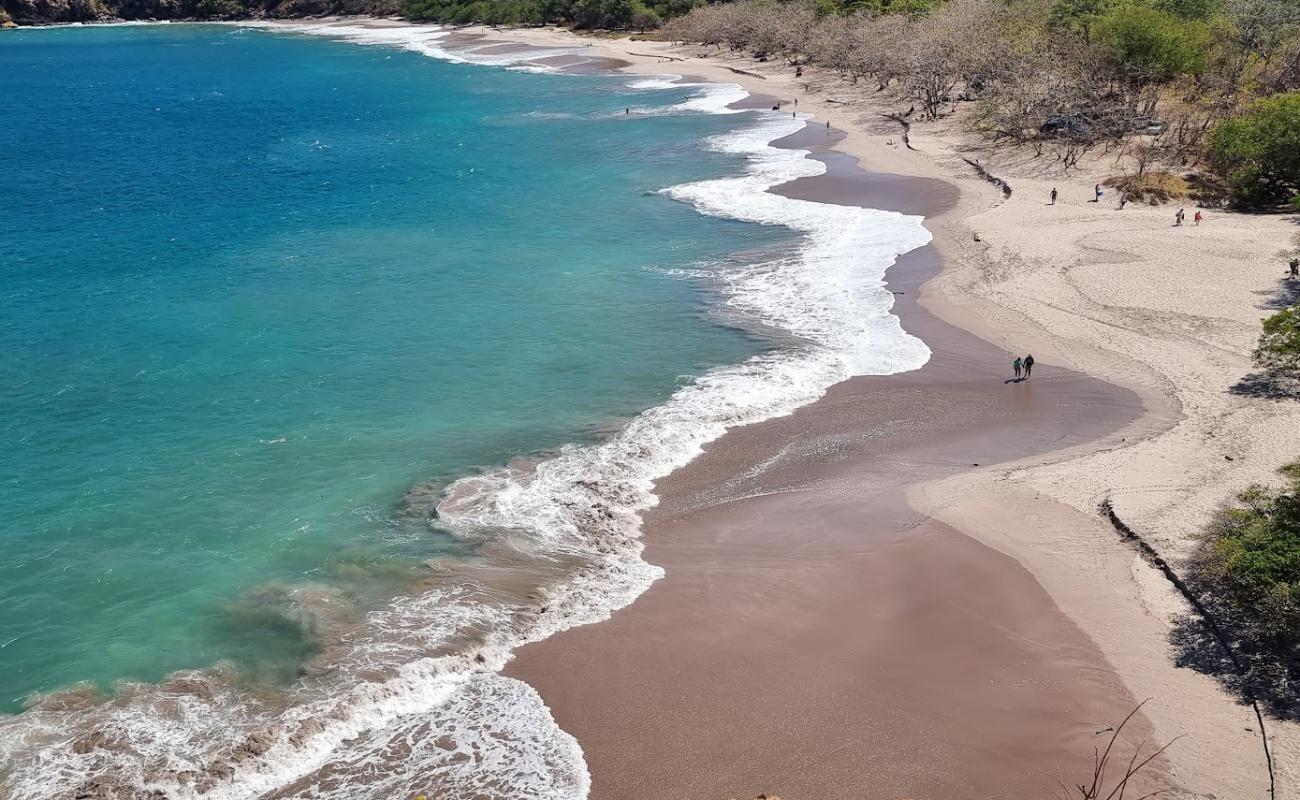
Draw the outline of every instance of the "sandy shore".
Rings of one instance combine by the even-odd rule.
[[[840,131],[833,147],[873,171],[943,180],[958,194],[926,217],[945,267],[899,315],[936,350],[935,362],[917,375],[852,381],[794,418],[735,432],[661,487],[665,505],[647,524],[648,559],[666,566],[670,577],[607,625],[572,632],[521,653],[512,670],[539,686],[559,719],[587,748],[598,796],[618,797],[637,786],[700,797],[776,789],[799,797],[858,796],[979,796],[1041,796],[1044,789],[989,753],[1068,768],[1072,752],[1089,750],[1084,728],[1135,698],[1152,698],[1144,714],[1155,742],[1181,737],[1164,766],[1167,782],[1200,795],[1267,798],[1269,781],[1257,719],[1207,677],[1178,667],[1168,639],[1172,618],[1186,606],[1160,575],[1123,544],[1096,507],[1109,497],[1123,519],[1176,564],[1213,507],[1300,454],[1300,408],[1230,389],[1251,371],[1249,352],[1283,285],[1279,252],[1295,234],[1290,220],[1210,212],[1201,228],[1171,228],[1173,209],[1088,203],[1091,185],[1118,170],[1100,158],[1065,176],[1052,164],[976,146],[951,122],[913,128],[910,151],[882,113],[889,101],[808,68],[800,80],[787,68],[691,47],[620,39],[592,44],[592,53],[638,73],[679,72],[781,98]],[[882,471],[872,430],[873,411],[956,362],[973,371],[933,395],[963,398],[924,418],[963,420],[971,436],[993,424],[978,414],[1008,411],[1006,394],[984,395],[965,382],[1001,373],[1006,357],[970,335],[1015,352],[1034,351],[1043,378],[1088,375],[1126,389],[1143,409],[1070,404],[1088,394],[1077,386],[1050,398],[1038,382],[1041,419],[1007,422],[999,441],[1042,438],[1024,450],[996,448],[966,465],[915,473],[892,493],[868,492]],[[932,598],[941,576],[953,613],[972,608],[960,570],[922,570],[971,542],[957,531],[1009,558],[998,578],[965,583],[968,592],[1009,591],[979,617],[999,620],[1010,639],[925,636],[919,619],[873,613],[904,602],[894,592]],[[995,691],[963,691],[936,726],[920,709],[939,684],[923,666],[959,662],[976,647],[967,681],[995,673],[1002,657],[1029,673],[1054,670],[1069,694],[1022,700],[1014,714]],[[799,474],[830,470],[822,489],[743,498],[725,493],[736,477],[810,447]],[[1295,725],[1273,721],[1269,727],[1280,797],[1300,796]],[[797,189],[830,201],[890,205],[862,181],[833,175]],[[573,45],[574,36],[558,31],[491,33],[523,43]],[[940,768],[916,768],[908,758],[932,752],[934,731],[950,731]],[[1014,185],[1010,199],[976,176],[963,158],[975,158]],[[1036,663],[1015,647],[1048,641],[1027,631],[1065,636]],[[1029,735],[1021,741],[995,740],[988,721],[999,717]],[[914,526],[905,546],[890,547],[890,516]],[[781,559],[754,563],[763,542],[779,542]],[[735,755],[729,766],[708,756],[723,738]],[[866,562],[898,558],[878,584]],[[890,272],[893,285],[908,280],[917,256]],[[926,314],[959,327],[938,335],[924,320]],[[786,618],[801,621],[788,638],[772,635]],[[686,500],[693,491],[715,499],[698,511]],[[951,429],[937,452],[953,452],[958,435]],[[816,430],[840,441],[818,452]],[[878,777],[889,763],[904,775],[895,782]],[[1060,653],[1086,653],[1067,669]],[[1046,205],[1052,187],[1061,189],[1062,203]],[[849,682],[813,679],[829,670]],[[1060,728],[1033,724],[1045,712]],[[718,724],[700,725],[710,710]]]
[[[851,380],[793,416],[734,431],[686,468],[659,485],[664,504],[646,519],[647,559],[667,569],[667,578],[606,624],[576,629],[522,651],[508,672],[539,687],[561,725],[584,743],[597,798],[752,796],[764,790],[786,797],[1042,797],[1056,789],[1053,779],[1087,774],[1096,733],[1124,716],[1136,702],[1095,645],[1061,612],[1029,573],[1012,559],[916,511],[906,501],[907,486],[1109,435],[1143,413],[1138,396],[1073,371],[1049,370],[1022,384],[1004,384],[1005,353],[931,315],[917,303],[919,286],[939,272],[938,252],[931,246],[904,257],[891,271],[890,288],[901,293],[896,310],[936,355],[917,373]],[[957,194],[949,184],[862,173],[844,155],[829,152],[829,175],[786,187],[808,199],[851,198],[873,207],[936,214],[952,206]],[[1153,733],[1142,719],[1132,745]]]
[[[1098,157],[1065,176],[1056,164],[974,144],[953,120],[913,128],[909,150],[883,114],[892,100],[809,67],[799,79],[784,65],[660,42],[581,38],[555,30],[459,32],[457,44],[574,48],[545,62],[585,70],[610,68],[733,83],[792,104],[836,129],[806,133],[832,168],[827,176],[786,186],[793,196],[925,213],[936,243],[903,259],[888,275],[905,326],[932,346],[935,359],[918,373],[850,381],[792,417],[734,431],[659,487],[663,503],[646,522],[647,559],[666,567],[669,576],[609,622],[568,632],[522,651],[509,671],[538,687],[562,726],[580,740],[592,771],[595,797],[731,797],[771,790],[788,797],[1041,797],[1053,795],[1051,775],[1082,780],[1099,730],[1117,721],[1138,699],[1150,698],[1136,730],[1159,744],[1182,736],[1151,777],[1200,797],[1265,798],[1270,790],[1257,719],[1207,677],[1175,666],[1170,620],[1187,609],[1162,576],[1122,543],[1097,506],[1109,498],[1121,517],[1175,565],[1215,505],[1300,454],[1300,407],[1232,388],[1247,375],[1259,321],[1278,302],[1284,266],[1276,256],[1296,232],[1290,220],[1209,212],[1202,227],[1171,228],[1173,208],[1089,203],[1092,185],[1118,170]],[[1279,797],[1300,796],[1295,725],[1270,722]],[[1008,352],[1033,352],[1040,365],[1031,383],[1004,386]],[[1015,187],[1010,199],[978,177],[962,158],[974,158]],[[1061,189],[1061,203],[1046,205],[1052,187]]]

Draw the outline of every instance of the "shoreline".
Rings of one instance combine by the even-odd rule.
[[[653,792],[707,796],[778,791],[788,796],[957,796],[977,791],[1030,797],[1051,788],[1028,774],[1047,763],[1067,781],[1089,768],[1094,734],[1152,695],[1134,730],[1160,742],[1190,732],[1151,775],[1217,796],[1260,796],[1262,760],[1252,714],[1234,705],[1208,678],[1174,667],[1165,624],[1180,602],[1091,509],[1116,460],[1180,431],[1203,410],[1180,382],[1152,368],[1142,352],[1118,352],[1086,337],[1063,335],[1060,322],[1008,305],[987,285],[1002,256],[1035,237],[991,188],[924,153],[903,151],[887,132],[850,127],[829,137],[811,126],[792,136],[829,166],[826,174],[785,183],[773,193],[817,202],[880,208],[903,199],[924,215],[935,242],[900,258],[885,277],[906,331],[924,335],[935,356],[919,371],[847,380],[791,415],[732,429],[690,464],[655,483],[661,505],[645,515],[646,562],[668,567],[668,575],[602,625],[582,625],[521,649],[505,671],[537,687],[565,731],[577,736],[595,773],[595,797],[622,797]],[[536,60],[565,70],[663,75],[665,43],[599,40],[594,54],[543,56]],[[444,39],[514,59],[538,45],[496,38],[517,35],[570,48],[589,40],[559,31],[467,31]],[[693,80],[741,84],[754,98],[801,96],[772,77],[699,58],[685,68]],[[1002,387],[998,343],[1035,351],[1041,369],[1029,384]],[[1155,527],[1162,518],[1123,498],[1119,512]],[[907,772],[917,752],[936,766],[922,783]],[[941,184],[954,188],[956,199],[931,208]],[[729,785],[727,769],[765,783]],[[669,786],[687,770],[703,782]]]
[[[981,179],[957,173],[951,140],[912,138],[919,150],[900,149],[892,133],[869,125],[847,133],[836,147],[872,170],[947,181],[961,187],[961,199],[955,207],[925,218],[949,267],[919,290],[923,308],[988,343],[1005,343],[1013,331],[1017,341],[1039,353],[1040,364],[1066,364],[1137,393],[1144,411],[1121,429],[1089,442],[1054,448],[991,469],[984,467],[914,485],[907,490],[910,507],[1011,558],[1031,574],[1070,621],[1086,634],[1135,695],[1168,700],[1144,708],[1159,742],[1187,736],[1167,757],[1169,778],[1197,792],[1267,797],[1270,780],[1253,714],[1223,692],[1212,679],[1175,666],[1173,649],[1167,644],[1171,617],[1186,610],[1181,598],[1087,505],[1072,497],[1052,496],[1030,482],[1034,468],[1066,470],[1071,461],[1131,449],[1176,431],[1187,418],[1183,396],[1137,357],[1063,335],[1033,317],[953,286],[959,277],[991,262],[988,245],[980,245],[977,224],[1003,205],[1003,198]],[[597,40],[593,45],[625,72],[649,74],[680,70],[705,81],[736,83],[752,93],[800,97],[788,74],[783,85],[751,71],[759,67],[748,63],[743,71],[717,60],[686,55],[664,43]],[[1274,721],[1270,728],[1279,796],[1293,796],[1296,790],[1289,754],[1296,751],[1294,726]],[[558,31],[511,31],[509,35],[529,41],[572,44],[585,38]],[[822,120],[840,104],[826,100],[800,107]],[[1033,508],[1034,524],[1028,526],[1008,512],[1017,506]],[[526,673],[523,652],[506,672]],[[647,521],[648,558],[654,563],[653,536]],[[727,447],[735,431],[709,448],[709,452]],[[947,164],[927,150],[949,149]],[[564,724],[564,708],[552,705],[557,717]],[[644,598],[623,614],[633,614]]]
[[[574,628],[519,650],[504,672],[537,687],[559,724],[582,744],[593,778],[593,799],[644,796],[728,797],[773,792],[784,797],[1039,796],[1055,787],[1039,770],[1063,780],[1088,772],[1095,733],[1122,718],[1137,704],[1105,658],[1017,561],[908,506],[909,488],[980,465],[987,467],[1096,441],[1142,416],[1136,395],[1075,373],[1052,370],[1020,385],[1003,385],[1001,351],[929,313],[921,291],[944,267],[933,243],[901,257],[886,276],[906,328],[929,344],[934,355],[920,371],[851,378],[792,415],[731,430],[694,461],[656,485],[662,504],[645,517],[646,559],[668,573],[630,606],[600,625]],[[822,203],[852,201],[878,208],[939,216],[959,206],[957,188],[939,181],[865,173],[812,126],[773,145],[812,149],[830,170],[777,189]],[[916,775],[915,762],[943,764],[942,770]],[[1170,767],[1158,761],[1146,781],[1169,775]],[[1151,724],[1139,715],[1134,732],[1150,738]],[[1056,432],[1067,416],[1074,427],[1064,438]],[[637,766],[644,760],[665,767],[651,772]],[[789,750],[800,752],[800,768],[790,765]]]
[[[1171,516],[1168,504],[1142,508],[1142,491],[1116,495],[1115,510],[1164,556],[1176,560],[1215,505],[1252,480],[1266,480],[1300,448],[1300,436],[1253,438],[1249,445],[1264,455],[1230,476],[1207,465],[1206,440],[1229,411],[1206,413],[1201,381],[1224,378],[1223,345],[1207,341],[1201,352],[1186,347],[1176,324],[1193,317],[1196,324],[1232,336],[1233,366],[1247,363],[1263,306],[1240,307],[1232,320],[1207,319],[1186,302],[1175,315],[1163,310],[1170,298],[1205,302],[1207,284],[1173,293],[1141,274],[1136,288],[1125,284],[1133,275],[1101,275],[1112,283],[1078,281],[1082,269],[1150,262],[1169,275],[1169,237],[1154,220],[1164,212],[1131,208],[1120,217],[1065,196],[1054,221],[1032,207],[1045,204],[1027,198],[1067,179],[992,148],[980,149],[950,121],[913,131],[909,148],[900,145],[897,127],[882,118],[889,101],[808,67],[800,80],[779,66],[697,46],[588,37],[551,29],[504,30],[457,28],[454,37],[477,48],[562,47],[570,53],[537,59],[553,69],[610,69],[645,76],[688,75],[690,81],[741,85],[749,93],[803,101],[798,110],[832,122],[848,119],[836,148],[874,172],[947,181],[961,188],[959,207],[926,219],[946,268],[919,291],[921,306],[986,343],[1036,353],[1040,364],[1061,365],[1128,389],[1140,396],[1145,412],[1128,426],[1097,441],[1049,449],[994,468],[974,468],[907,488],[910,506],[1003,554],[1027,570],[1070,622],[1089,637],[1135,697],[1169,698],[1165,705],[1148,704],[1143,713],[1160,743],[1186,736],[1167,758],[1170,782],[1222,796],[1267,796],[1270,784],[1254,716],[1221,691],[1213,678],[1178,668],[1168,640],[1173,617],[1188,610],[1181,597],[1117,535],[1095,510],[1115,489],[1156,473],[1166,480],[1199,459],[1182,477],[1181,512]],[[1284,241],[1284,224],[1224,214],[1204,231],[1231,240],[1230,249],[1216,253],[1216,276],[1243,298],[1259,293],[1260,278],[1238,274],[1243,249],[1265,261],[1263,241]],[[1273,722],[1269,729],[1281,797],[1294,793],[1293,754],[1300,745],[1294,726]],[[1114,251],[1125,252],[1135,230],[1149,251],[1126,262],[1095,241],[1098,229],[1123,238]],[[968,155],[996,174],[1014,178],[1016,197],[1004,197],[972,172]],[[1300,412],[1250,410],[1275,426],[1280,416],[1300,422]],[[1127,303],[1139,306],[1138,320],[1104,318]],[[1096,160],[1080,168],[1073,179],[1107,167]],[[1032,509],[1032,525],[1009,510]],[[1200,441],[1188,442],[1187,429],[1199,427]],[[1166,537],[1160,529],[1171,522],[1181,527]]]

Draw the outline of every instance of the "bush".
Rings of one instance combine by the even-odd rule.
[[[1205,533],[1190,566],[1188,582],[1228,636],[1245,670],[1245,687],[1254,695],[1267,699],[1276,711],[1294,703],[1296,681],[1300,676],[1296,657],[1300,649],[1300,463],[1282,469],[1288,484],[1280,490],[1256,485],[1239,494],[1235,503],[1221,510]]]
[[[1254,486],[1241,493],[1235,504],[1223,510],[1210,528],[1198,567],[1201,576],[1238,614],[1253,617],[1255,625],[1271,639],[1292,649],[1300,642],[1300,482],[1293,477],[1284,491]]]
[[[1260,366],[1287,377],[1300,378],[1300,306],[1293,306],[1265,319],[1263,323],[1264,330],[1254,355],[1256,361]]]
[[[1239,205],[1258,205],[1284,202],[1300,193],[1300,91],[1292,91],[1260,100],[1253,104],[1240,116],[1224,121],[1211,132],[1209,139],[1209,155],[1212,163],[1228,182],[1235,202]]]
[[[1117,189],[1122,197],[1126,197],[1132,202],[1148,202],[1153,205],[1192,197],[1193,187],[1186,178],[1165,171],[1151,171],[1140,175],[1134,175],[1111,177],[1103,181],[1104,185]]]

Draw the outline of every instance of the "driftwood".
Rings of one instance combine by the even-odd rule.
[[[766,77],[760,74],[748,71],[733,67],[728,67],[728,69],[734,73],[751,77],[757,78],[761,80],[766,80]]]
[[[902,138],[904,145],[910,150],[917,150],[910,144],[910,121],[906,119],[906,115],[889,114],[887,113],[885,117],[898,123],[903,128]],[[908,114],[912,113],[909,110]]]
[[[1012,194],[1012,189],[1009,183],[1004,180],[993,175],[978,162],[971,159],[963,158],[963,160],[973,168],[979,176],[1001,190],[1005,198],[1009,198]]]
[[[675,57],[659,54],[647,54],[628,51],[629,55],[648,58],[655,58],[668,61],[682,61],[686,60],[685,58]]]

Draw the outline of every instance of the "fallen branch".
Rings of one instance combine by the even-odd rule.
[[[675,57],[659,54],[647,54],[628,51],[629,55],[648,58],[655,58],[668,61],[685,61],[685,58]]]
[[[1239,675],[1243,677],[1242,688],[1256,715],[1270,779],[1269,798],[1276,798],[1274,766],[1262,711],[1246,676],[1246,670],[1229,643],[1228,638],[1216,621],[1191,589],[1153,547],[1140,536],[1116,514],[1111,501],[1108,497],[1102,503],[1100,508],[1123,538],[1135,546],[1141,556],[1150,564],[1160,570],[1167,580],[1179,591],[1200,617]]]
[[[903,129],[902,139],[906,147],[910,150],[917,150],[910,143],[910,123],[905,116],[886,113],[885,117],[898,123]]]
[[[1012,188],[1006,181],[993,175],[984,167],[976,161],[963,157],[963,160],[973,168],[979,176],[1001,190],[1005,198],[1009,198],[1012,194]]]

